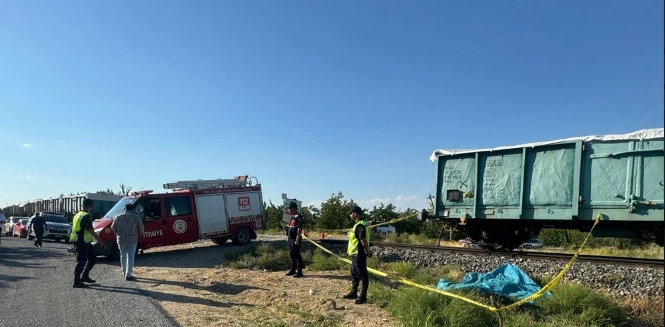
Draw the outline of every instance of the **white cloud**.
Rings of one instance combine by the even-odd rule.
[[[31,175],[27,175],[25,178],[29,180],[39,179],[38,178],[38,176]]]
[[[357,204],[363,208],[370,209],[375,206],[385,205],[392,204],[397,208],[403,210],[409,208],[420,210],[428,207],[427,197],[421,197],[413,195],[409,195],[405,196],[400,195],[393,198],[384,197],[386,198],[377,198],[365,200],[354,200]],[[324,201],[318,200],[308,202],[308,206],[311,205],[319,208]]]
[[[3,177],[5,178],[9,177],[9,174],[4,174]]]
[[[25,143],[21,144],[21,146],[27,148],[31,148],[36,147],[32,144],[28,143]]]
[[[320,207],[321,205],[324,201],[316,200],[314,201],[312,201],[307,204],[307,206],[309,206]]]

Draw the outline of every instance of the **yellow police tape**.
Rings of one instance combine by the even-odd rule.
[[[601,219],[602,215],[599,213],[592,227],[580,247],[558,275],[556,275],[549,283],[544,286],[537,292],[523,299],[508,305],[500,307],[490,306],[462,296],[415,283],[406,279],[388,274],[372,268],[368,268],[368,272],[378,276],[389,278],[393,279],[403,284],[453,298],[481,307],[493,312],[498,312],[513,309],[538,298],[542,296],[554,287],[571,267],[586,244],[594,229]],[[350,260],[340,256],[327,249],[304,235],[302,237],[323,251],[348,264],[353,264]]]

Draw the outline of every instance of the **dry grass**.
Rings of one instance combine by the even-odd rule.
[[[633,298],[626,299],[622,302],[620,302],[621,307],[627,312],[642,326],[656,327],[657,326],[665,326],[665,321],[664,317],[665,313],[665,305],[663,297],[652,297],[650,298],[645,297]]]
[[[270,271],[262,269],[238,269],[228,268],[231,262],[222,259],[228,255],[237,259],[244,257],[238,254],[250,248],[229,245],[215,246],[208,242],[153,249],[139,258],[135,272],[138,286],[157,301],[171,317],[183,326],[189,327],[220,326],[317,326],[395,326],[395,320],[384,310],[372,305],[359,306],[348,300],[341,299],[351,286],[347,271],[312,271],[309,266],[305,271],[305,278],[299,279],[284,276],[285,271]],[[312,263],[324,267],[328,264],[325,258],[317,259],[313,253]],[[337,309],[331,309],[331,301],[335,301]],[[269,259],[262,264],[274,262]],[[280,245],[276,243],[275,248],[280,249]],[[257,247],[265,250],[267,246]]]
[[[357,306],[340,298],[349,288],[348,266],[334,264],[320,253],[310,251],[306,260],[309,264],[305,270],[306,278],[296,280],[284,276],[282,271],[271,271],[282,267],[284,243],[258,244],[254,247],[212,246],[208,241],[192,244],[156,249],[149,252],[160,252],[180,248],[179,254],[163,253],[157,257],[151,257],[149,253],[137,261],[136,275],[140,278],[138,284],[183,326],[372,326],[422,326],[426,325],[457,326],[496,326],[496,317],[478,307],[420,290],[375,280],[370,284],[369,305]],[[646,298],[626,300],[618,304],[610,298],[579,285],[563,284],[556,287],[551,298],[537,300],[536,305],[509,312],[505,317],[504,326],[629,326],[626,317],[633,317],[631,327],[647,327],[663,326],[663,299]],[[371,257],[367,265],[406,278],[420,284],[433,286],[442,278],[453,281],[460,281],[465,273],[453,266],[442,266],[431,269],[418,269],[408,262],[386,263]],[[472,292],[464,294],[485,303],[488,296]],[[334,310],[329,306],[335,300],[337,307],[345,305],[345,310]],[[247,265],[256,269],[244,269]]]
[[[582,253],[592,255],[619,256],[626,257],[643,258],[664,259],[664,248],[655,244],[651,244],[644,247],[639,248],[627,249],[619,249],[612,247],[593,248],[583,249]],[[572,249],[571,252],[575,252]]]

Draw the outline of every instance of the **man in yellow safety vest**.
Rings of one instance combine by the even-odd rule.
[[[93,220],[90,214],[93,207],[93,203],[91,199],[85,199],[83,202],[83,210],[77,213],[73,218],[72,231],[70,235],[70,241],[74,243],[76,248],[76,259],[75,276],[73,288],[85,288],[89,287],[85,283],[94,283],[97,281],[90,279],[89,274],[96,261],[96,255],[92,245],[93,238],[96,239],[100,246],[105,247],[104,241],[96,234],[93,228]]]
[[[346,299],[355,299],[355,304],[362,304],[366,302],[369,279],[367,267],[367,258],[373,256],[369,246],[370,236],[370,231],[367,227],[365,221],[361,220],[362,210],[359,206],[354,206],[349,213],[351,218],[355,223],[352,230],[348,233],[349,239],[347,249],[347,253],[352,259],[351,275],[352,277],[352,288],[349,294],[342,296]],[[360,295],[357,294],[360,282],[362,282],[362,286],[360,291]]]

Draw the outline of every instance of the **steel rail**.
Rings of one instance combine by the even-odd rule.
[[[485,249],[439,246],[418,244],[383,242],[371,242],[371,246],[376,246],[388,248],[407,249],[436,252],[457,253],[485,256],[496,255],[505,257],[544,260],[568,261],[572,258],[573,254],[567,253],[540,252],[538,251],[492,251]],[[655,259],[624,257],[620,257],[593,255],[586,255],[580,254],[577,258],[578,261],[588,262],[598,264],[603,264],[665,268],[665,261],[662,259]],[[323,239],[319,242],[326,243],[346,243],[348,240],[338,239]]]

